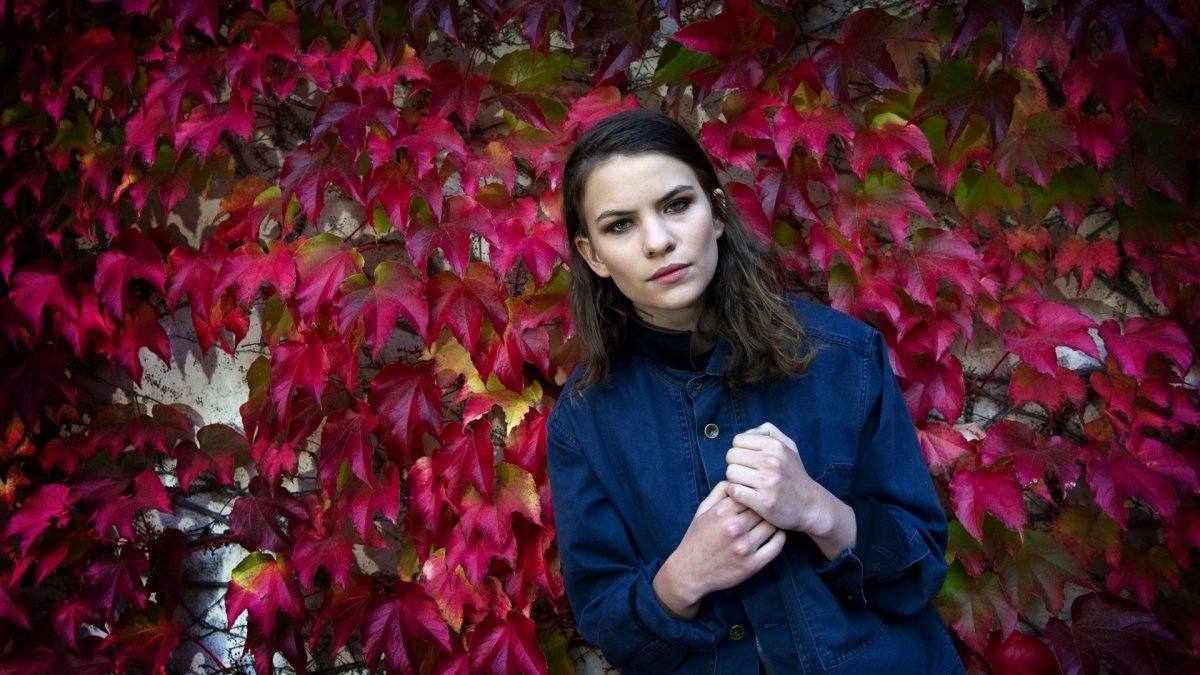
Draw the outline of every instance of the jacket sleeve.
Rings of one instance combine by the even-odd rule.
[[[669,615],[661,605],[651,584],[663,562],[660,558],[643,564],[623,519],[603,488],[603,484],[558,411],[550,419],[548,439],[548,460],[555,520],[565,587],[575,615],[577,627],[585,639],[598,646],[612,665],[654,672],[672,672],[692,651],[715,648],[717,631],[704,611],[695,621],[680,621]],[[572,405],[565,395],[559,406]]]
[[[882,336],[872,330],[859,406],[862,432],[854,481],[847,501],[855,512],[858,534],[857,546],[818,566],[818,574],[850,604],[899,615],[910,615],[919,611],[937,595],[946,575],[947,528],[945,515],[938,501],[902,394],[891,368]]]

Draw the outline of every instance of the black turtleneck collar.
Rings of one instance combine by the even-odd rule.
[[[669,368],[684,371],[699,371],[704,370],[712,353],[712,349],[694,356],[691,354],[692,332],[666,330],[649,325],[635,318],[631,318],[626,325],[631,345],[635,350]]]

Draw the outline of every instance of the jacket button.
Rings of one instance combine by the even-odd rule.
[[[692,380],[691,386],[693,390],[699,390],[702,386],[702,382],[699,378]]]
[[[729,637],[733,640],[739,640],[743,638],[745,633],[745,630],[743,626],[739,624],[735,624],[730,628],[729,633]]]
[[[703,432],[706,437],[710,439],[713,439],[717,437],[719,433],[719,429],[717,425],[712,423],[709,423],[704,427]]]

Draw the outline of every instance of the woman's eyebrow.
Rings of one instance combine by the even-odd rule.
[[[691,185],[683,184],[675,187],[670,190],[657,200],[660,204],[669,201],[681,194],[694,191],[696,189]],[[634,214],[634,210],[611,209],[602,212],[596,216],[593,222],[598,223],[606,218],[616,216],[626,216]]]

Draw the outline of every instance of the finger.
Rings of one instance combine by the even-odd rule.
[[[774,447],[778,447],[782,445],[778,440],[764,434],[744,432],[734,436],[731,445],[734,448],[740,448],[753,451],[762,451]]]
[[[751,429],[747,430],[743,433],[747,433],[763,435],[771,435],[772,432],[779,432],[778,428],[771,422],[765,422]]]
[[[777,527],[765,520],[761,520],[748,531],[746,535],[747,540],[753,543],[753,548],[756,550],[766,543],[778,530]]]
[[[761,483],[762,479],[761,473],[754,467],[745,466],[740,464],[728,464],[726,472],[726,477],[732,489],[735,486],[743,486],[757,489],[762,487]]]
[[[769,562],[779,555],[783,548],[786,538],[786,531],[781,529],[776,529],[773,535],[763,544],[758,548],[754,554],[755,561],[760,563],[764,566]]]
[[[703,499],[696,512],[701,513],[711,508],[719,502],[723,498],[727,497],[727,489],[729,485],[727,481],[720,481],[714,487],[707,496]]]
[[[732,483],[729,488],[729,496],[733,502],[737,503],[743,508],[752,511],[757,515],[762,516],[762,512],[765,508],[765,500],[761,492],[754,488],[740,483]]]
[[[743,447],[732,447],[727,451],[725,459],[728,465],[738,465],[751,468],[760,468],[760,463],[762,454],[762,450],[756,450]]]
[[[794,441],[773,424],[769,421],[743,433],[764,436],[777,441],[784,447],[796,451],[797,447]]]

